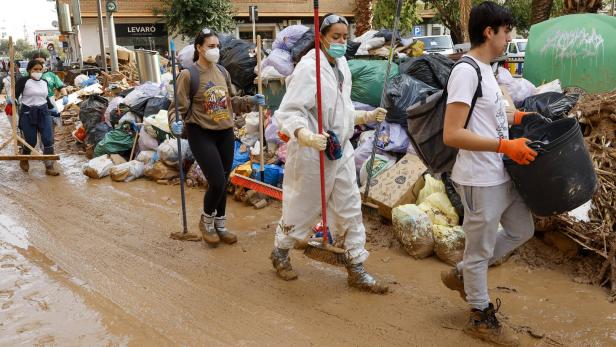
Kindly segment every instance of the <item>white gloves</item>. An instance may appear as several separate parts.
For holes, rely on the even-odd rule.
[[[316,134],[309,130],[305,128],[299,129],[296,137],[299,144],[304,146],[311,147],[320,151],[325,150],[327,143],[327,139],[330,135],[325,132],[322,134]]]
[[[355,111],[355,124],[357,125],[366,124],[374,122],[378,122],[379,123],[385,120],[387,114],[387,110],[379,107],[372,111]]]

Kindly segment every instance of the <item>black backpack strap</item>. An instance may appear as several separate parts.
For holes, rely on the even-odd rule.
[[[464,128],[466,129],[468,126],[478,98],[483,96],[482,91],[481,83],[482,81],[482,77],[480,68],[476,62],[472,57],[464,56],[454,65],[454,69],[458,64],[466,63],[472,66],[475,70],[477,74],[478,80],[478,85],[472,100],[471,105],[467,119]]]

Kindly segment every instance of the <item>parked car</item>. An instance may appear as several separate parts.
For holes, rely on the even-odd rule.
[[[525,52],[528,39],[513,39],[508,45],[505,53],[508,59],[511,58],[524,58],[525,56]]]
[[[429,54],[441,54],[447,56],[454,53],[454,45],[450,35],[437,35],[435,36],[424,36],[414,37],[414,39],[422,41],[424,44],[424,51]]]

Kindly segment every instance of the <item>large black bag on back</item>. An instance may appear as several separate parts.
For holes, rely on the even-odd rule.
[[[448,79],[454,64],[452,60],[440,54],[431,54],[409,59],[405,62],[400,64],[399,69],[401,74],[407,74],[435,88],[442,89],[446,88]]]
[[[407,131],[412,145],[420,158],[433,174],[447,172],[452,170],[458,152],[457,148],[450,147],[444,144],[443,139],[443,130],[447,97],[447,91],[440,90],[425,99],[411,106],[407,110],[407,121],[408,127]],[[473,66],[477,73],[479,82],[472,101],[465,127],[466,128],[470,119],[478,97],[482,97],[481,80],[481,72],[479,67],[473,59],[468,57],[463,57],[455,64],[467,63]],[[445,81],[443,86],[447,87],[447,81]]]
[[[401,124],[405,129],[407,126],[407,116],[406,112],[407,108],[423,99],[429,95],[438,91],[438,90],[406,74],[402,74],[391,79],[392,80],[388,83],[386,96],[383,107],[387,109],[388,113],[386,118],[387,122]]]

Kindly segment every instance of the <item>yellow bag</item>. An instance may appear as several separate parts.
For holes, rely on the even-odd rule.
[[[418,207],[426,213],[432,222],[433,224],[445,226],[455,226],[459,224],[459,216],[457,215],[453,206],[444,192],[438,192],[432,194],[425,199],[423,203],[419,204]]]
[[[427,197],[433,194],[438,192],[447,194],[444,183],[440,180],[435,179],[435,178],[428,174],[427,173],[424,177],[425,182],[424,186],[419,193],[416,203],[419,204],[423,203]]]
[[[240,165],[234,170],[234,174],[243,176],[248,177],[250,177],[252,173],[252,166],[250,161],[249,161],[245,163],[241,165]]]

